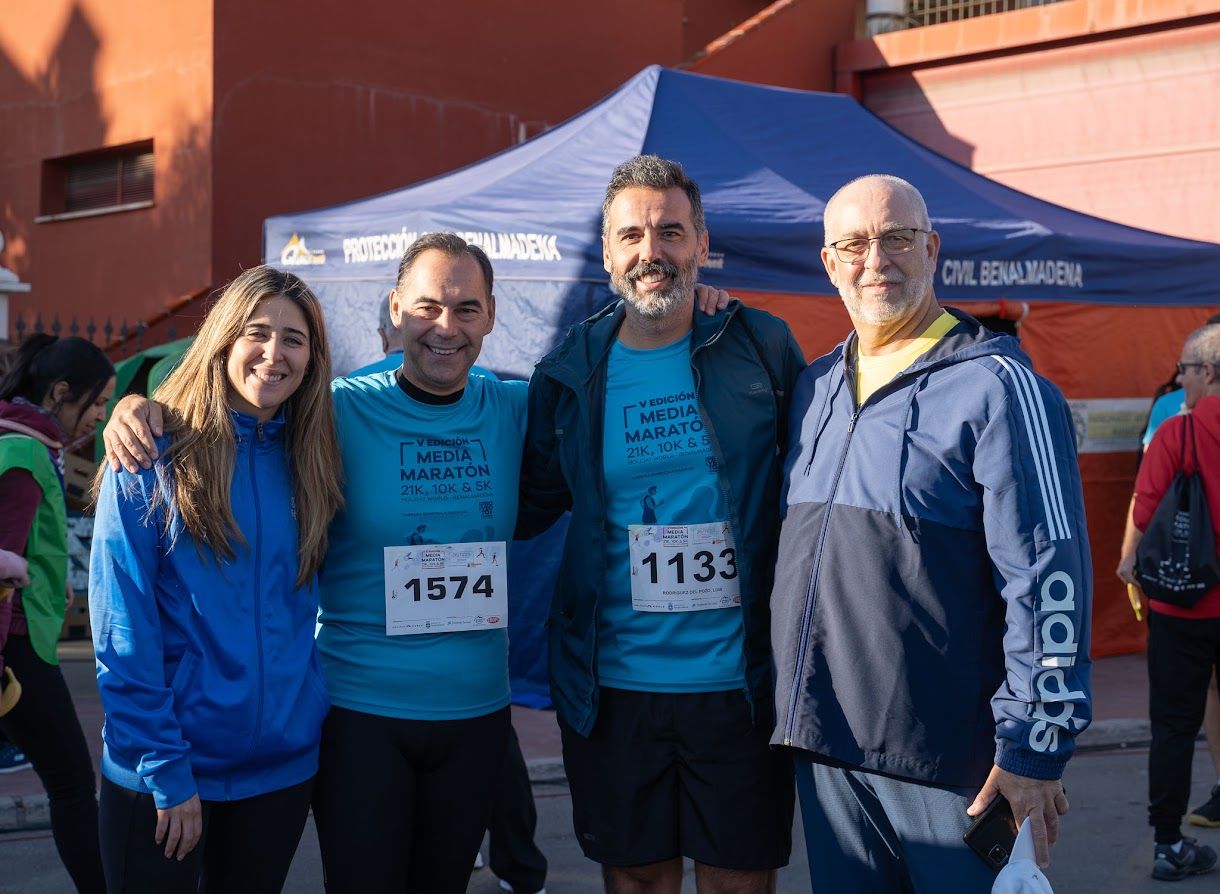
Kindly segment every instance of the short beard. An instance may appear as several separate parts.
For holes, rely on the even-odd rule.
[[[911,314],[931,291],[932,283],[932,276],[930,272],[916,276],[908,276],[902,283],[901,295],[898,300],[887,304],[866,303],[862,295],[863,287],[841,290],[841,295],[852,319],[873,326],[882,326],[903,318]]]
[[[653,320],[664,318],[679,308],[692,297],[697,275],[697,261],[693,259],[687,267],[682,268],[665,261],[639,263],[629,270],[621,273],[616,271],[611,273],[611,286],[614,292],[622,298],[643,318]],[[642,296],[636,291],[635,284],[642,277],[654,273],[659,273],[673,277],[673,282],[668,288]]]

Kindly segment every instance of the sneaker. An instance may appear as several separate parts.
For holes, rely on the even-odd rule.
[[[516,894],[516,889],[508,882],[500,878],[499,883],[500,889],[508,894]],[[534,893],[535,894],[546,894],[546,890],[545,887]]]
[[[0,744],[0,775],[29,769],[32,765],[24,753],[14,744],[6,741]]]
[[[1189,823],[1197,826],[1213,828],[1220,827],[1220,782],[1213,787],[1209,800],[1194,810],[1187,818]]]
[[[1180,880],[1189,876],[1206,873],[1215,867],[1217,859],[1216,851],[1205,845],[1199,845],[1194,838],[1183,837],[1180,852],[1175,854],[1171,845],[1156,844],[1152,878],[1159,880]]]

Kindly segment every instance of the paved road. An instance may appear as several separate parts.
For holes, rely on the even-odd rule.
[[[1066,782],[1073,804],[1061,843],[1056,847],[1050,876],[1058,894],[1164,894],[1165,886],[1148,878],[1152,852],[1151,835],[1145,821],[1146,749],[1081,754],[1071,762]],[[553,865],[547,888],[553,894],[600,891],[599,873],[578,851],[570,831],[570,800],[565,786],[539,785],[535,790],[540,816],[540,843]],[[72,891],[47,832],[30,832],[0,836],[0,893],[5,894],[61,894]],[[322,891],[316,841],[310,824],[285,891],[294,894]],[[807,894],[808,876],[798,829],[793,864],[781,873],[779,894]],[[1195,753],[1193,805],[1201,801],[1214,780],[1207,754],[1201,746]],[[1176,894],[1220,891],[1220,874],[1190,879],[1172,888]],[[486,868],[472,876],[469,894],[493,894],[498,891],[497,881]],[[1220,850],[1219,829],[1191,832]],[[689,875],[683,891],[694,892],[693,877]]]

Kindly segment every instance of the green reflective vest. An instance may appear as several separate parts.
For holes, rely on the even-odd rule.
[[[0,475],[12,469],[26,469],[44,493],[28,536],[25,554],[30,582],[22,591],[22,608],[27,619],[31,643],[37,655],[53,667],[58,664],[56,649],[66,610],[65,599],[68,562],[66,510],[63,488],[46,446],[34,438],[12,433],[0,435]]]

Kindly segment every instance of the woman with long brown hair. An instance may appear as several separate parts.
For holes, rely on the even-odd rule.
[[[330,359],[318,300],[300,278],[262,266],[244,272],[227,287],[180,364],[154,395],[167,409],[166,431],[158,443],[160,460],[139,473],[101,472],[89,588],[101,699],[106,712],[100,810],[103,860],[109,891],[279,891],[305,824],[317,763],[320,726],[329,704],[313,637],[317,606],[316,573],[326,551],[328,522],[342,502],[339,462],[329,387]]]

